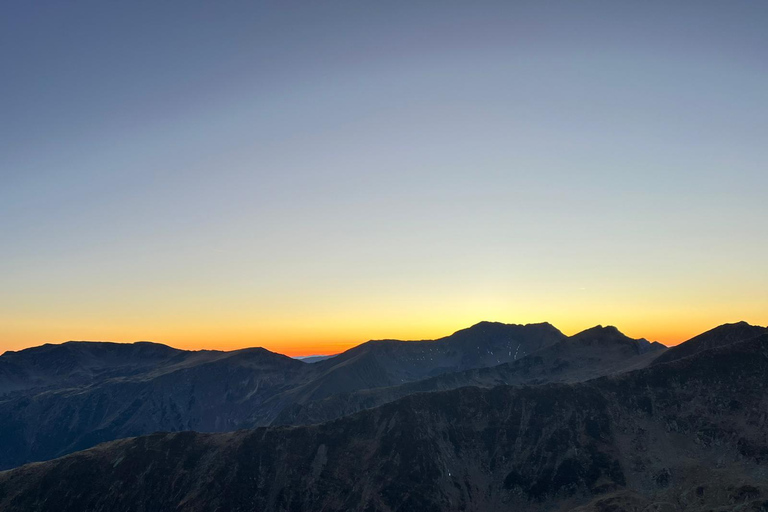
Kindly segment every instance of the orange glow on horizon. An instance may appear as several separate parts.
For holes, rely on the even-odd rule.
[[[60,343],[71,339],[94,341],[111,341],[116,342],[151,341],[186,350],[200,350],[207,349],[228,351],[259,346],[291,357],[338,354],[372,339],[386,339],[413,340],[438,339],[475,324],[482,319],[469,321],[453,322],[442,325],[425,325],[381,326],[374,328],[365,328],[357,325],[344,328],[317,327],[314,334],[311,327],[303,329],[273,328],[252,331],[228,329],[217,333],[202,329],[195,332],[163,330],[152,337],[138,335],[133,328],[121,333],[116,330],[104,329],[104,335],[98,335],[98,328],[83,330],[74,328],[72,332],[81,332],[83,336],[69,336],[54,329],[43,338],[17,336],[13,343],[0,344],[0,352],[7,350],[18,350],[47,343]],[[644,326],[636,322],[621,323],[599,322],[600,325],[614,325],[627,336],[657,341],[669,346],[674,346],[723,323],[732,323],[742,320],[736,318],[717,323],[699,322],[686,325]],[[569,336],[599,324],[564,322],[560,324],[550,322],[565,334]],[[505,323],[538,323],[542,320],[521,321],[499,320]],[[13,339],[6,334],[3,339]],[[757,326],[762,323],[750,321]]]

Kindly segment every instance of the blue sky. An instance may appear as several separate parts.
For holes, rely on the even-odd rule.
[[[675,342],[724,320],[768,324],[768,200],[768,149],[768,3],[752,2],[229,2],[223,5],[206,2],[8,2],[0,19],[0,219],[0,349],[71,339],[157,340],[183,346],[264,346],[295,353],[383,337],[433,337],[482,319],[516,322],[551,321],[566,331],[612,322],[631,334]]]

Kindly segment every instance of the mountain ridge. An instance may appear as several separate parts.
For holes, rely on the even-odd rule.
[[[268,427],[222,434],[164,433],[113,442],[55,460],[0,473],[0,507],[4,510],[45,510],[46,503],[55,503],[62,512],[120,506],[120,510],[142,510],[147,506],[188,511],[264,509],[277,511],[328,510],[485,510],[505,508],[536,510],[660,510],[672,502],[671,510],[697,510],[741,505],[744,510],[759,510],[768,494],[763,468],[768,459],[768,432],[759,425],[768,414],[764,398],[768,384],[768,334],[699,352],[693,356],[583,383],[520,387],[468,388],[410,395],[399,400],[326,423],[302,427]]]
[[[735,341],[753,338],[768,333],[768,327],[764,327],[756,325],[751,325],[744,321],[740,321],[735,323],[726,323],[704,332],[686,341],[686,342],[670,348],[668,352],[657,360],[656,364],[658,364],[690,356],[701,351],[727,345]]]
[[[79,366],[71,379],[65,371],[69,366],[60,367],[61,358],[55,357],[49,362],[53,375],[65,376],[65,381],[45,382],[39,388],[8,390],[9,386],[17,385],[7,361],[19,357],[14,355],[0,357],[0,390],[7,390],[0,400],[0,438],[5,446],[0,451],[0,469],[36,460],[43,460],[86,448],[100,442],[163,430],[225,431],[268,424],[288,405],[329,396],[340,391],[352,391],[419,379],[433,372],[449,371],[451,366],[476,367],[495,357],[490,354],[498,344],[516,344],[530,351],[559,337],[553,327],[480,324],[433,342],[372,342],[355,348],[331,359],[310,364],[260,348],[231,351],[181,351],[162,345],[130,345],[89,343],[50,347],[42,351],[103,350],[133,350],[149,347],[168,352],[169,356],[139,371],[130,365],[117,372],[81,375]],[[467,355],[465,346],[475,346],[474,355]],[[430,366],[426,352],[437,362]]]
[[[358,392],[332,395],[322,400],[305,403],[295,403],[283,410],[273,423],[280,424],[308,424],[326,421],[367,408],[374,407],[416,392],[441,391],[466,386],[475,386],[487,388],[502,384],[513,385],[536,385],[559,382],[579,382],[603,375],[624,371],[647,364],[656,356],[655,352],[666,349],[663,345],[646,347],[637,340],[627,337],[615,328],[606,329],[599,326],[581,332],[539,350],[528,356],[495,366],[484,367],[449,373],[395,386],[366,389]]]
[[[28,462],[54,458],[110,440],[147,434],[156,431],[183,431],[222,432],[275,424],[305,424],[328,420],[363,409],[378,406],[411,393],[450,389],[468,385],[486,388],[501,384],[523,385],[581,381],[611,373],[623,372],[647,365],[659,354],[641,340],[630,339],[614,328],[591,328],[568,338],[549,323],[519,325],[482,322],[438,340],[417,342],[374,341],[354,348],[331,359],[310,364],[260,348],[226,352],[216,351],[181,352],[165,346],[170,355],[163,363],[140,371],[122,371],[51,388],[24,390],[0,396],[0,468],[9,468]],[[0,360],[0,385],[2,381],[3,356]],[[590,339],[589,333],[602,335]]]

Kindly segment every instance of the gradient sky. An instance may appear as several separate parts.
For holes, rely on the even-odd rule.
[[[163,342],[182,348],[264,347],[291,355],[335,352],[371,338],[432,339],[484,319],[518,323],[549,321],[568,334],[596,324],[613,324],[629,335],[675,343],[726,321],[768,322],[768,1],[294,2],[26,2],[11,0],[0,7],[0,351],[72,339]]]

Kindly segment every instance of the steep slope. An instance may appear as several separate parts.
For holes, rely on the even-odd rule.
[[[768,335],[618,376],[578,384],[515,388],[502,386],[487,390],[472,388],[415,395],[326,424],[304,427],[272,427],[226,434],[160,434],[115,442],[46,463],[29,465],[0,474],[0,509],[7,511],[143,510],[226,511],[254,510],[295,511],[312,510],[420,511],[443,510],[564,510],[583,505],[586,510],[697,510],[720,509],[762,510],[768,497],[765,473],[768,460]]]
[[[629,338],[612,326],[606,327],[598,326],[582,332],[509,363],[488,367],[443,374],[438,376],[395,386],[361,390],[353,393],[338,393],[324,399],[293,404],[285,408],[272,424],[294,425],[324,422],[362,410],[380,405],[414,393],[454,389],[466,386],[474,386],[488,388],[500,385],[529,385],[562,382],[579,382],[602,376],[645,367],[665,349],[664,345]]]
[[[768,327],[754,326],[742,321],[734,324],[724,324],[714,328],[672,348],[656,360],[654,364],[659,364],[690,356],[705,350],[723,346],[736,342],[747,340],[768,333]]]

